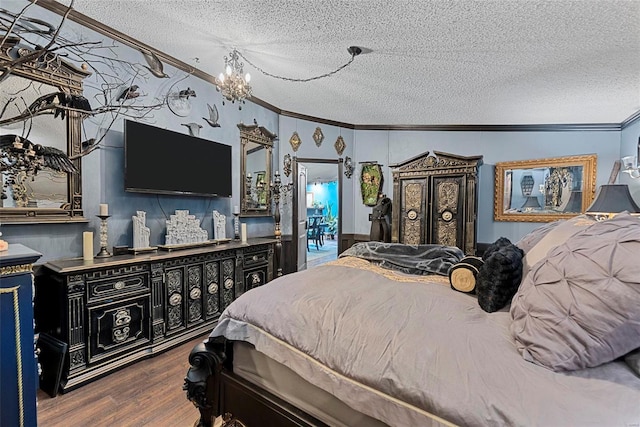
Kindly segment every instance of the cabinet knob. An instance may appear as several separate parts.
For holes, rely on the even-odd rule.
[[[259,260],[258,259],[258,256],[256,255],[254,255],[252,259],[255,261]]]

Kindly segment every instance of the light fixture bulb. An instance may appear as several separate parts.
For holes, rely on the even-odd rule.
[[[248,84],[250,82],[251,78],[250,74],[248,73],[247,72],[245,76],[245,80]]]
[[[224,81],[225,76],[223,75],[225,74],[221,73],[219,75],[219,79],[222,84]]]
[[[226,73],[229,77],[232,73],[232,69],[230,65],[227,65],[226,69]]]

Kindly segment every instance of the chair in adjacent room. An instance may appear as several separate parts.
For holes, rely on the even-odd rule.
[[[311,217],[308,219],[307,240],[307,249],[309,252],[309,241],[311,240],[315,243],[316,250],[319,250],[323,243],[322,229],[321,225],[321,221],[322,217],[319,216],[315,217]]]

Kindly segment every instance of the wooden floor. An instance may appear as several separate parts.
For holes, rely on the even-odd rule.
[[[38,392],[38,423],[39,427],[58,426],[72,427],[81,426],[105,426],[116,427],[137,426],[172,427],[193,426],[199,415],[198,411],[187,398],[182,388],[184,378],[189,367],[188,356],[192,348],[207,336],[203,336],[148,359],[143,360],[81,387],[53,398],[40,390]]]

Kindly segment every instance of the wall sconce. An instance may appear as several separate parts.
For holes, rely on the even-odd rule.
[[[349,156],[346,156],[344,162],[345,169],[344,174],[347,178],[351,178],[352,174],[353,174],[354,168],[352,160]]]
[[[639,136],[637,155],[635,156],[626,156],[621,158],[622,166],[622,172],[629,174],[631,178],[635,179],[640,178],[640,170],[637,163],[638,159],[640,155],[640,138]]]
[[[622,163],[622,172],[629,174],[631,178],[640,178],[640,170],[637,164],[637,156],[626,156],[621,159]]]

